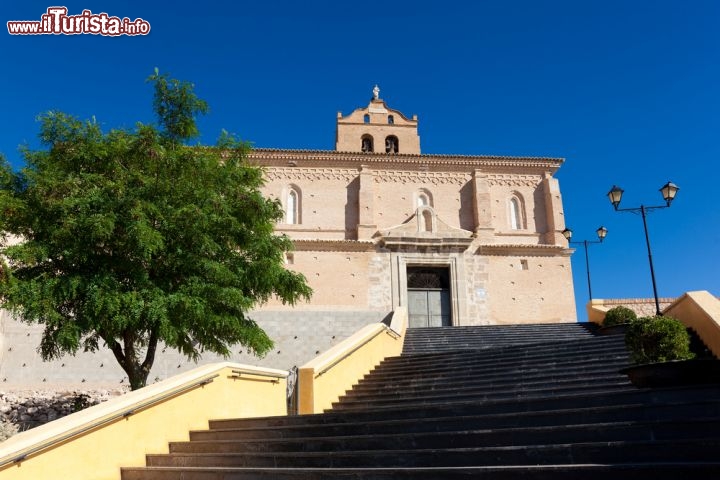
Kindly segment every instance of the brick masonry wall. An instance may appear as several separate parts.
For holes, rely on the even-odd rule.
[[[266,308],[273,310],[303,311],[308,310],[338,310],[349,308],[360,311],[375,309],[376,304],[384,305],[376,300],[370,301],[368,295],[369,268],[376,268],[377,255],[373,252],[298,251],[292,252],[292,262],[286,267],[302,274],[306,277],[309,286],[313,289],[313,295],[310,303],[300,302],[294,306],[284,305],[276,300],[268,302]],[[392,307],[388,305],[382,310],[389,311]]]
[[[569,257],[535,256],[489,256],[489,283],[488,294],[490,309],[490,316],[496,323],[507,324],[527,322],[531,323],[544,322],[575,322],[576,318]]]

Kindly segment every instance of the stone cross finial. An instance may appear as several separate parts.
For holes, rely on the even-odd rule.
[[[379,94],[380,90],[377,84],[376,84],[373,89],[373,98],[376,100],[380,99],[379,98]]]

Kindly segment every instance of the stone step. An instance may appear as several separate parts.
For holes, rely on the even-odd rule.
[[[270,453],[266,452],[234,453],[204,453],[200,454],[182,453],[147,455],[147,466],[182,467],[227,467],[332,468],[405,467],[443,467],[542,465],[602,463],[653,462],[717,462],[717,454],[720,449],[720,439],[702,440],[680,441],[594,442],[567,444],[496,446],[478,448],[410,449],[397,450]]]
[[[636,480],[640,479],[667,480],[676,480],[693,476],[700,478],[717,478],[720,473],[720,463],[712,462],[686,462],[658,463],[646,463],[610,465],[595,464],[577,465],[552,465],[496,466],[492,467],[480,466],[471,467],[371,468],[364,469],[352,468],[309,469],[297,468],[215,468],[172,467],[122,468],[122,480],[265,480],[269,479],[318,480],[464,480],[472,479],[513,480],[606,480],[610,477],[614,480]]]
[[[593,376],[584,377],[576,375],[569,375],[565,377],[536,377],[533,381],[521,376],[512,377],[505,380],[489,381],[478,380],[473,382],[455,381],[451,378],[433,385],[426,384],[414,386],[392,386],[382,389],[365,390],[353,389],[340,397],[340,402],[346,399],[363,400],[380,400],[391,397],[398,398],[411,398],[418,399],[439,394],[465,395],[475,392],[484,394],[490,391],[501,394],[507,391],[517,392],[522,391],[543,391],[548,389],[585,387],[597,384],[604,384],[610,382],[621,382],[625,384],[629,383],[627,376],[619,373],[598,373]]]
[[[318,437],[307,437],[272,439],[252,439],[236,438],[240,433],[229,430],[211,430],[203,433],[204,440],[194,440],[186,442],[170,442],[169,453],[313,452],[325,452],[359,450],[403,450],[411,446],[416,449],[471,448],[553,443],[577,443],[590,442],[683,440],[698,439],[719,439],[720,417],[707,419],[681,419],[670,421],[637,421],[510,428],[500,428],[438,432],[425,432]]]
[[[550,343],[536,337],[516,338],[511,341],[501,341],[497,339],[485,338],[480,337],[476,338],[469,337],[460,339],[430,339],[420,342],[406,342],[404,346],[403,355],[411,355],[431,353],[442,353],[457,350],[481,350],[516,347],[527,346],[532,346]],[[578,338],[558,338],[553,344],[578,342]],[[589,338],[582,341],[591,341],[596,340],[593,338]]]
[[[480,374],[470,369],[464,369],[458,372],[444,372],[429,374],[418,372],[397,377],[390,381],[370,375],[359,382],[353,387],[353,391],[384,391],[397,388],[431,386],[446,384],[452,385],[457,384],[469,385],[478,384],[491,384],[496,385],[519,382],[530,383],[537,380],[573,378],[580,376],[592,378],[598,375],[618,375],[621,368],[628,366],[628,362],[622,359],[615,359],[602,363],[592,362],[588,365],[584,364],[570,366],[564,365],[541,365],[521,366],[505,371],[492,370],[492,374]]]
[[[486,414],[521,414],[561,409],[598,408],[635,404],[646,405],[671,405],[694,402],[720,402],[720,385],[703,385],[699,386],[656,389],[640,389],[629,387],[606,392],[602,397],[591,393],[575,392],[537,398],[476,399],[435,404],[426,404],[409,410],[403,405],[377,406],[371,409],[351,411],[331,411],[320,414],[214,420],[210,420],[210,428],[247,428],[316,425],[332,423],[345,423],[413,419],[420,421],[426,418]]]
[[[275,426],[249,427],[236,426],[232,421],[213,422],[212,431],[233,431],[238,438],[249,439],[265,439],[294,438],[306,436],[364,435],[424,432],[433,432],[488,428],[505,428],[525,426],[547,426],[571,424],[609,423],[635,420],[644,421],[691,419],[710,419],[720,417],[720,403],[709,401],[704,402],[676,403],[661,405],[647,405],[642,403],[568,409],[558,409],[524,412],[426,417],[402,419]],[[193,440],[207,439],[205,430],[191,432],[189,437]]]
[[[431,352],[435,349],[439,348],[444,352],[449,346],[460,349],[467,348],[477,349],[496,348],[541,344],[542,343],[550,343],[535,335],[509,337],[504,339],[479,335],[466,335],[468,336],[453,338],[440,338],[436,337],[416,340],[408,339],[404,342],[408,350],[404,353],[411,354],[413,350],[424,350]],[[557,335],[553,343],[567,343],[581,340],[588,341],[603,337],[588,337],[582,338]]]
[[[563,324],[550,326],[532,325],[528,326],[460,327],[432,328],[422,329],[409,329],[406,335],[404,353],[413,353],[441,351],[464,348],[490,348],[500,346],[529,344],[541,342],[554,343],[582,339],[593,338],[595,327],[578,326],[571,324]]]
[[[429,374],[437,372],[455,372],[459,369],[475,369],[478,375],[489,369],[494,370],[500,368],[507,370],[519,366],[534,366],[538,368],[545,365],[581,365],[591,363],[600,363],[607,360],[623,360],[629,364],[627,352],[620,350],[610,351],[604,350],[602,351],[571,354],[541,355],[521,357],[463,358],[452,361],[423,365],[396,365],[388,366],[380,365],[364,377],[366,378],[371,375],[375,377],[395,377],[399,375],[406,375],[413,372]]]
[[[551,367],[556,365],[567,366],[580,366],[578,367],[597,365],[607,361],[621,361],[629,364],[629,355],[625,350],[618,349],[589,352],[585,355],[559,356],[542,355],[523,357],[511,357],[479,358],[470,356],[463,358],[456,358],[446,362],[441,360],[434,364],[430,363],[416,365],[410,364],[378,365],[364,377],[388,375],[398,372],[404,373],[413,372],[430,374],[436,372],[454,371],[459,370],[458,374],[467,374],[469,369],[473,369],[474,375],[492,374],[497,367],[509,370],[516,368],[533,368],[538,369],[545,368],[546,365]]]
[[[498,352],[509,354],[513,352],[525,352],[531,350],[568,350],[574,348],[590,348],[595,345],[618,346],[624,346],[624,340],[623,336],[601,336],[590,338],[569,340],[561,343],[562,349],[555,348],[557,342],[550,342],[538,340],[532,343],[525,343],[518,345],[488,345],[487,348],[462,348],[458,345],[457,351],[450,350],[437,352],[411,353],[403,352],[399,357],[394,357],[394,361],[402,362],[410,359],[417,361],[427,358],[432,358],[435,356],[451,356],[456,353],[463,354],[469,351],[476,350],[480,355]],[[444,343],[442,340],[435,340],[430,343],[435,345]]]
[[[553,345],[546,343],[537,343],[529,345],[518,345],[480,349],[468,348],[459,348],[453,351],[409,354],[405,353],[399,356],[386,359],[382,364],[390,364],[427,363],[471,355],[476,358],[504,356],[521,356],[536,355],[546,353],[563,354],[580,351],[591,351],[616,348],[621,349],[625,348],[625,341],[604,340],[611,337],[601,337],[594,339],[568,342],[560,349]]]
[[[551,341],[557,334],[582,337],[587,336],[594,336],[598,329],[595,324],[587,323],[555,323],[551,324],[525,324],[503,325],[467,326],[412,328],[408,329],[406,335],[408,339],[416,339],[426,337],[438,337],[445,338],[455,336],[479,335],[490,336],[516,336],[525,333],[530,333],[534,335],[547,335]]]
[[[431,392],[405,397],[396,397],[345,398],[341,401],[333,403],[333,409],[365,409],[380,405],[400,405],[410,408],[427,404],[457,401],[462,400],[479,400],[532,398],[536,400],[547,397],[551,397],[567,393],[580,393],[601,395],[611,390],[629,388],[630,382],[626,379],[609,380],[594,382],[590,380],[579,380],[577,384],[541,387],[524,387],[520,385],[513,388],[508,388],[501,390],[493,390],[479,389],[466,392]]]

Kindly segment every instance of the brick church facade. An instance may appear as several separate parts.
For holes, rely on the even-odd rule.
[[[266,169],[265,195],[280,199],[287,214],[276,230],[294,239],[295,251],[287,256],[288,268],[304,273],[315,292],[311,302],[294,307],[294,311],[331,311],[388,312],[399,306],[408,306],[413,326],[468,325],[534,322],[564,322],[576,320],[569,248],[561,233],[564,227],[563,210],[558,181],[553,176],[564,160],[553,158],[421,154],[417,116],[409,117],[388,107],[376,88],[369,104],[345,116],[338,112],[335,151],[255,149],[250,160]],[[283,310],[280,304],[269,304],[263,310]]]

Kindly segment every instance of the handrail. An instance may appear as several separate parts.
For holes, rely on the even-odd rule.
[[[73,431],[60,437],[53,438],[27,450],[19,455],[0,461],[0,467],[13,463],[17,463],[21,462],[31,455],[51,447],[56,444],[61,443],[119,419],[130,417],[137,412],[198,387],[204,386],[212,382],[220,374],[215,374],[193,383],[141,403],[120,413],[115,414],[97,421],[89,423],[79,430]]]
[[[386,331],[384,331],[394,339],[398,339],[402,337],[402,334],[401,334],[393,329],[392,327],[386,327]]]
[[[238,374],[248,374],[256,376],[263,376],[275,378],[287,378],[288,372],[279,373],[261,372],[256,371],[248,369],[233,369],[231,373]]]
[[[348,351],[342,356],[334,361],[319,372],[313,378],[317,378],[325,373],[348,357],[368,343],[384,332],[396,339],[402,336],[395,332],[385,325],[382,325],[383,328],[371,336],[361,343],[357,345],[352,349]],[[395,337],[393,333],[396,335]]]
[[[259,372],[251,370],[245,369],[233,369],[232,372],[234,375],[229,378],[242,378],[242,374],[263,377],[269,377],[273,380],[261,380],[264,381],[268,381],[274,383],[279,383],[280,379],[287,378],[288,374],[284,374],[264,372]]]

